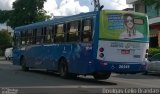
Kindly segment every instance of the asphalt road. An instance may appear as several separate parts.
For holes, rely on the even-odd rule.
[[[147,90],[152,89],[156,90],[156,94],[160,94],[160,75],[156,74],[147,75],[137,74],[126,74],[128,75],[122,74],[115,74],[113,73],[109,79],[97,81],[92,78],[94,77],[88,76],[80,76],[76,79],[64,79],[60,78],[58,74],[55,74],[51,72],[41,71],[37,70],[33,70],[26,72],[20,70],[22,69],[18,66],[13,66],[11,62],[10,61],[6,61],[1,56],[0,61],[0,94],[49,94],[53,94],[53,93],[57,94],[64,93],[73,94],[96,93],[98,94],[103,92],[108,93],[114,93],[112,89],[116,89],[117,93],[117,94],[129,92],[132,90],[133,92],[132,94],[134,93],[135,90],[136,94],[138,90],[138,89],[142,89],[147,88]],[[151,94],[152,92],[147,91],[146,94]],[[141,91],[138,92],[139,93],[141,93]],[[128,91],[125,90],[128,89]],[[8,93],[5,92],[10,92]]]

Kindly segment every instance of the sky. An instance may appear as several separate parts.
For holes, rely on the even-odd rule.
[[[93,8],[93,0],[47,0],[47,1],[44,5],[44,9],[49,13],[47,14],[51,14],[55,16],[66,16],[76,14],[83,12],[87,12],[95,10]],[[104,5],[104,9],[112,9],[121,10],[125,8],[130,7],[126,4],[126,0],[100,0],[100,3]],[[8,10],[12,9],[12,3],[16,0],[0,0],[0,9],[3,10]]]
[[[77,14],[79,13],[93,11],[94,9],[93,0],[47,0],[44,5],[44,9],[46,10],[49,15],[56,16],[67,16]],[[104,5],[104,9],[123,10],[122,9],[129,7],[130,7],[130,6],[126,4],[126,0],[100,0],[100,3]],[[12,3],[16,0],[0,0],[0,9],[3,10],[11,10],[12,8]],[[1,26],[0,27],[1,28],[3,28],[5,25]]]

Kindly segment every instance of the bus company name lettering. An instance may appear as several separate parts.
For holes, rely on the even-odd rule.
[[[130,43],[116,42],[111,42],[110,47],[119,48],[127,48],[125,49],[130,48],[134,48],[135,49],[140,48],[140,45],[135,43]]]

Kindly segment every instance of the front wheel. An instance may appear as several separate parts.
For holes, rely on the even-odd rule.
[[[94,73],[94,75],[93,73],[94,79],[99,80],[108,79],[110,77],[111,73],[112,72],[103,73],[97,72],[99,73]]]
[[[148,71],[144,71],[146,72],[143,72],[143,75],[148,75]]]
[[[21,69],[24,71],[28,71],[29,69],[30,68],[26,66],[26,62],[25,58],[22,58],[21,61]]]
[[[8,60],[7,56],[6,58],[5,56],[5,60]]]

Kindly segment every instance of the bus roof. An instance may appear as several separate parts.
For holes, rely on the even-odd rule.
[[[61,17],[55,18],[50,20],[39,22],[31,24],[18,27],[15,28],[15,31],[20,31],[28,29],[39,28],[41,28],[43,24],[43,27],[54,24],[59,24],[64,22],[71,21],[82,18],[90,17],[96,15],[97,13],[97,11],[95,12],[81,13],[76,15]]]
[[[82,13],[75,15],[69,16],[65,16],[57,17],[53,19],[45,21],[35,23],[31,24],[18,27],[15,28],[16,33],[17,32],[20,32],[24,30],[37,28],[41,28],[43,25],[43,27],[55,24],[59,24],[70,21],[74,21],[80,19],[90,17],[95,15],[99,12],[98,11],[94,11],[92,12]],[[132,13],[136,15],[147,16],[145,14],[131,11],[127,11],[113,10],[103,10],[101,11],[106,11],[108,13],[123,13],[121,14],[126,13]]]

